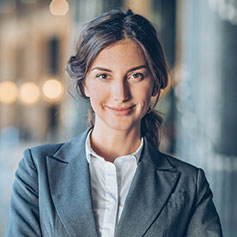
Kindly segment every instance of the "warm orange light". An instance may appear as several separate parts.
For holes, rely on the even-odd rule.
[[[61,16],[65,15],[68,11],[69,9],[69,5],[67,1],[65,0],[52,0],[49,7],[51,14],[57,16]]]
[[[59,101],[61,98],[63,94],[63,87],[61,82],[55,79],[48,79],[43,85],[42,89],[43,93],[45,96],[47,100],[54,101]]]
[[[0,83],[0,102],[7,103],[5,104],[10,104],[14,102],[15,102],[15,101],[17,97],[17,87],[14,82],[9,81],[5,81]]]
[[[29,105],[34,104],[39,100],[40,96],[40,91],[38,87],[35,83],[31,82],[26,82],[28,83],[24,83],[20,88],[19,98],[22,103]]]

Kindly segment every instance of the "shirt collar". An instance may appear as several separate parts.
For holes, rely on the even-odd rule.
[[[91,146],[90,137],[92,130],[93,129],[91,129],[88,134],[86,140],[85,146],[86,150],[86,158],[89,164],[92,156],[100,158],[103,158],[97,154],[96,153],[92,148]],[[141,137],[141,141],[139,146],[137,150],[133,153],[128,155],[125,155],[127,156],[125,157],[130,156],[134,157],[137,161],[137,164],[140,160],[142,151],[144,145],[144,141],[143,137]],[[117,156],[116,160],[118,158]]]

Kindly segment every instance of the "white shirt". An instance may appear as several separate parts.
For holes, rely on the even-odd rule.
[[[130,186],[137,167],[137,163],[140,158],[143,146],[143,138],[141,139],[141,143],[137,151],[129,155],[119,157],[115,159],[114,163],[109,162],[104,160],[104,158],[96,154],[92,149],[90,143],[90,133],[89,133],[86,140],[86,158],[89,163],[91,183],[91,187],[93,206],[96,221],[99,232],[101,237],[110,237],[114,236],[115,227],[119,220],[121,215]]]

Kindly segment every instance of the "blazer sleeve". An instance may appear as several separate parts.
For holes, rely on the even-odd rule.
[[[17,170],[15,176],[15,180],[13,186],[13,191],[10,203],[10,207],[9,212],[6,229],[6,237],[18,236],[19,237],[27,237],[42,236],[40,226],[39,213],[38,190],[38,177],[37,170],[33,161],[30,149],[24,152],[24,158],[20,162]]]
[[[189,237],[221,237],[223,236],[220,221],[215,207],[212,199],[213,195],[211,191],[208,183],[205,177],[205,176],[204,172],[200,169],[198,169],[197,177],[196,192],[196,200],[194,209],[187,229],[187,233],[186,236]]]

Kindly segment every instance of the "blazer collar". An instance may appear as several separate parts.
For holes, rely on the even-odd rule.
[[[51,195],[57,211],[65,227],[71,236],[89,236],[93,237],[97,236],[96,224],[93,211],[90,182],[89,166],[86,159],[85,144],[87,135],[90,129],[88,129],[70,142],[65,144],[55,153],[53,157],[47,157],[47,165]],[[142,236],[153,222],[159,215],[166,202],[173,191],[178,181],[180,174],[170,162],[167,157],[155,149],[144,138],[144,148],[126,200],[124,208],[119,222],[116,228],[115,236],[119,237],[126,236]]]
[[[85,152],[85,143],[87,135],[91,128],[89,126],[89,128],[79,135],[71,140],[70,142],[64,144],[53,156],[55,158],[62,161],[63,162],[69,162],[76,158],[78,158],[79,153],[81,152]]]

